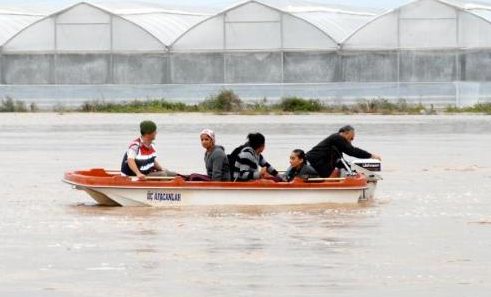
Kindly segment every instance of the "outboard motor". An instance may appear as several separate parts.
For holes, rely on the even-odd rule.
[[[360,200],[368,200],[373,198],[376,186],[378,181],[383,179],[380,175],[376,173],[381,171],[381,161],[374,159],[356,159],[351,162],[351,166],[353,170],[366,176],[367,180],[367,184],[368,188],[364,190],[363,194],[360,198]]]
[[[370,171],[379,172],[381,171],[381,163],[379,160],[375,159],[356,159],[352,161],[352,163],[360,167]]]

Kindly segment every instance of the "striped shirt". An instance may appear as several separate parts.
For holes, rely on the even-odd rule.
[[[136,175],[131,169],[128,164],[128,158],[135,159],[136,164],[141,173],[146,175],[154,170],[155,164],[155,160],[157,155],[153,141],[148,147],[144,144],[141,138],[138,138],[131,143],[128,149],[123,158],[121,167],[121,171],[123,175],[132,176]]]
[[[241,151],[238,155],[236,161],[234,165],[234,180],[246,181],[251,180],[260,179],[260,168],[264,167],[267,168],[268,173],[275,176],[279,173],[263,158],[262,154],[257,155],[252,147],[246,145]]]

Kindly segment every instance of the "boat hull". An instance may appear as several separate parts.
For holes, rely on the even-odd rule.
[[[270,189],[266,190],[250,189],[231,190],[213,189],[189,189],[167,188],[150,188],[146,189],[140,188],[125,189],[117,188],[102,188],[84,188],[84,190],[101,205],[140,206],[166,207],[179,206],[206,205],[289,205],[312,204],[335,203],[357,203],[359,199],[363,196],[367,188],[347,189],[321,190],[309,189]]]

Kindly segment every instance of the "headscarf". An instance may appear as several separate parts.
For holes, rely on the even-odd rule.
[[[205,129],[201,131],[200,136],[202,135],[206,135],[212,139],[214,143],[215,141],[215,134],[213,130],[209,129]]]

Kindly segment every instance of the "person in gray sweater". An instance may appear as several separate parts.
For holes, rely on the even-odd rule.
[[[204,157],[205,164],[207,172],[207,176],[213,181],[230,181],[230,169],[229,162],[227,156],[223,147],[215,144],[215,134],[212,130],[208,129],[204,129],[200,134],[201,144],[206,151]]]

